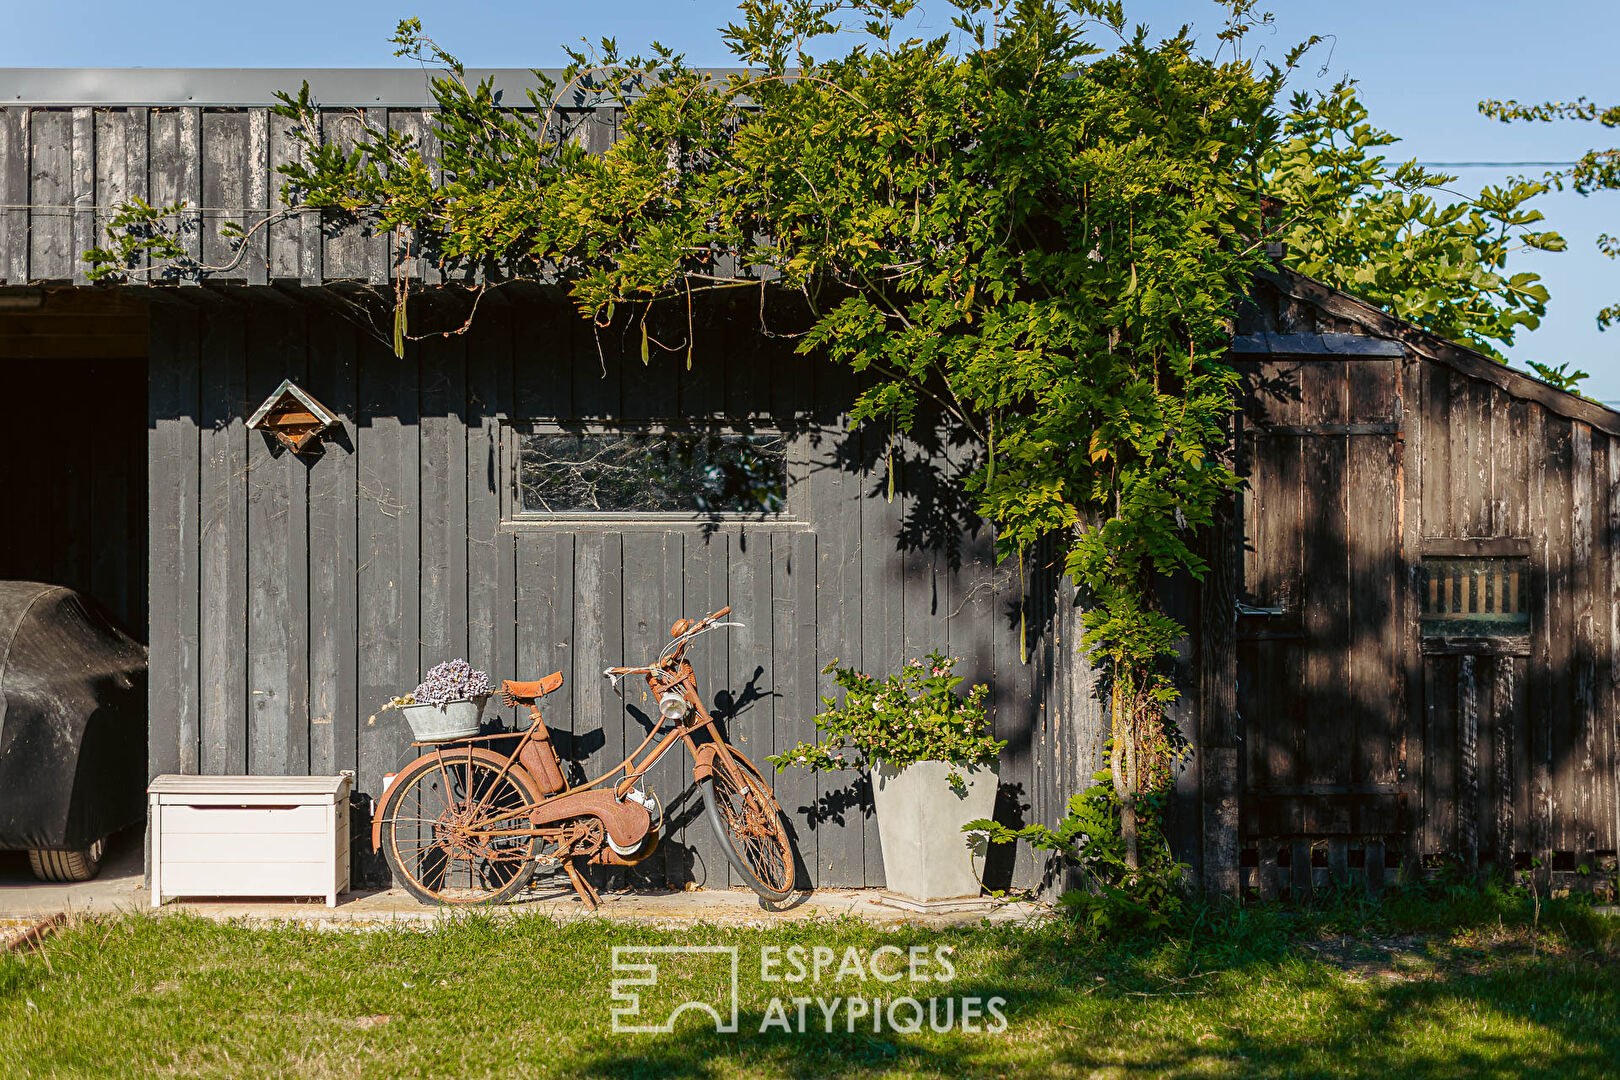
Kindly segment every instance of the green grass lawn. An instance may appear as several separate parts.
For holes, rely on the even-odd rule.
[[[81,920],[36,950],[0,957],[0,1077],[843,1077],[1529,1077],[1620,1076],[1620,961],[1614,960],[1617,923],[1568,904],[1545,907],[1534,932],[1520,897],[1458,893],[1406,896],[1377,909],[1350,904],[1298,915],[1266,909],[1194,915],[1157,940],[1098,942],[1062,928],[884,932],[849,920],[799,923],[768,930],[704,927],[674,932],[590,921],[561,925],[536,917],[461,919],[439,930],[342,932],[226,926],[181,916]],[[738,1032],[716,1034],[711,1016],[683,1012],[671,1034],[614,1034],[612,982],[614,946],[737,946]],[[730,960],[725,952],[659,957],[660,986],[641,988],[644,1015],[667,1011],[685,997],[718,1002],[729,1019]],[[912,997],[925,1015],[919,1032],[892,1029],[885,1003]],[[961,1000],[1003,998],[1004,1031],[989,1010],[964,1032]],[[947,1000],[954,1016],[949,1031],[931,1031],[925,1014],[931,997],[942,1027]],[[804,981],[783,980],[797,971],[791,946],[803,947]],[[922,975],[952,977],[911,982],[912,947]],[[895,1015],[902,1030],[915,1013],[903,1002]],[[762,980],[761,947],[776,961]],[[814,981],[818,945],[824,969]]]

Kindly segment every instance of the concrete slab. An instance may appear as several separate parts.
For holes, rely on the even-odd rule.
[[[825,889],[798,896],[781,905],[768,906],[749,890],[604,892],[597,918],[669,928],[699,924],[766,927],[786,921],[851,916],[882,926],[943,926],[1040,922],[1051,917],[1049,906],[1026,902],[1001,903],[987,911],[919,914],[880,904],[878,889]],[[60,912],[76,914],[153,913],[143,881],[143,834],[138,828],[112,837],[101,874],[90,882],[52,885],[33,880],[24,854],[0,851],[0,924],[14,925]],[[428,927],[465,911],[421,904],[400,889],[354,891],[342,894],[335,909],[318,900],[172,900],[155,912],[162,915],[184,912],[216,920],[271,924],[290,923],[335,930],[368,929],[397,925]],[[473,910],[498,916],[531,913],[567,920],[591,917],[564,881],[541,880],[518,900],[498,907]]]

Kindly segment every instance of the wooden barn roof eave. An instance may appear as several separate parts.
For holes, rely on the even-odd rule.
[[[1530,401],[1568,419],[1580,421],[1611,435],[1620,436],[1620,412],[1575,394],[1558,389],[1526,373],[1511,368],[1479,352],[1447,340],[1408,321],[1392,315],[1355,296],[1290,269],[1281,267],[1274,271],[1261,271],[1258,276],[1283,294],[1308,303],[1331,316],[1351,322],[1375,336],[1398,342],[1413,354],[1491,384],[1511,396]]]

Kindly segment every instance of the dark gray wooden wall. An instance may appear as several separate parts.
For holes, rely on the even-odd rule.
[[[150,772],[297,773],[355,769],[365,794],[411,757],[405,722],[377,708],[439,661],[463,655],[498,678],[565,672],[564,688],[543,703],[564,754],[593,776],[637,744],[643,729],[598,673],[655,654],[675,619],[731,605],[746,629],[709,636],[693,651],[707,697],[730,716],[731,737],[757,760],[810,736],[830,660],[884,672],[936,646],[962,657],[962,674],[993,685],[997,730],[1010,740],[1002,768],[1011,819],[1053,821],[1090,761],[1075,763],[1081,726],[1042,696],[1053,666],[1070,663],[1049,615],[1025,620],[1031,643],[1020,658],[1017,570],[993,565],[989,532],[962,515],[941,477],[958,451],[926,441],[901,447],[896,497],[887,499],[886,437],[848,433],[842,419],[854,387],[836,368],[814,366],[753,331],[753,303],[701,316],[691,371],[680,354],[655,355],[647,367],[609,333],[602,356],[588,326],[538,290],[505,289],[485,298],[469,335],[411,345],[402,362],[368,332],[338,314],[320,290],[176,289],[157,294],[152,319],[150,434],[152,729]],[[701,419],[793,423],[789,520],[760,523],[502,524],[502,423],[508,419]],[[777,781],[813,882],[825,885],[881,884],[881,860],[867,792],[854,776],[793,771]],[[243,420],[284,377],[296,380],[344,419],[313,460],[280,451]],[[677,824],[654,879],[722,882],[726,874],[675,756],[654,779]],[[994,874],[1027,885],[1037,874],[1032,856],[998,852]],[[635,690],[628,707],[653,712]]]
[[[390,248],[391,239],[356,222],[337,222],[312,212],[282,218],[280,166],[297,159],[289,121],[272,115],[268,107],[168,106],[12,106],[0,107],[0,284],[89,281],[80,254],[105,240],[105,230],[120,204],[138,197],[157,207],[183,202],[187,208],[170,224],[193,259],[210,268],[209,281],[254,284],[290,280],[310,286],[333,280],[384,282],[394,271],[399,250]],[[321,136],[329,142],[352,146],[364,122],[418,135],[430,161],[437,155],[429,128],[430,109],[379,106],[371,108],[328,108],[320,111]],[[594,150],[604,150],[616,138],[618,109],[558,110],[556,128]],[[405,272],[434,284],[441,276],[424,259],[405,259]],[[230,221],[251,233],[240,255],[219,230]]]

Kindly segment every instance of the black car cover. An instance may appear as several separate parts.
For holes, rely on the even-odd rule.
[[[143,817],[146,774],[146,648],[116,626],[93,600],[67,588],[30,582],[0,581],[0,849],[80,849]]]

